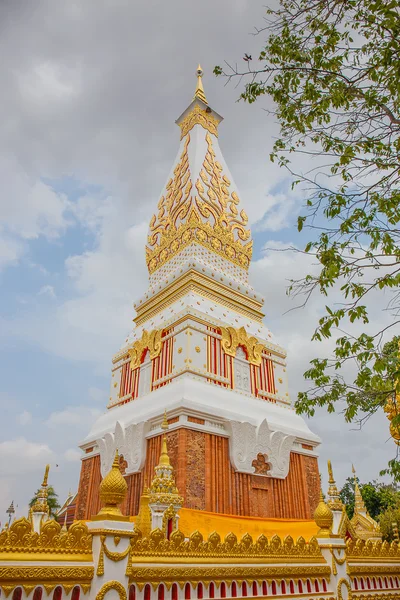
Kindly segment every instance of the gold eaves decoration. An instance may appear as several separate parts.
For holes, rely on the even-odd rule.
[[[150,275],[189,244],[195,242],[244,269],[248,269],[252,255],[252,242],[250,238],[250,230],[246,229],[248,218],[244,210],[238,212],[239,199],[235,192],[230,193],[229,189],[231,182],[222,172],[222,165],[216,160],[210,136],[207,132],[206,137],[208,148],[200,175],[195,184],[197,195],[192,195],[192,182],[190,176],[188,156],[188,147],[190,140],[190,134],[186,139],[180,161],[174,171],[174,177],[167,183],[167,197],[162,196],[158,204],[158,214],[152,216],[146,251],[146,260]]]
[[[400,548],[395,540],[389,544],[387,541],[377,540],[373,540],[371,539],[367,541],[360,539],[356,541],[349,539],[346,544],[347,548],[346,553],[348,558],[354,558],[358,557],[367,558],[393,558],[400,559]]]
[[[179,125],[181,129],[181,139],[183,139],[196,124],[200,124],[201,126],[212,134],[218,137],[218,127],[219,121],[205,108],[201,108],[197,103],[194,107],[182,121]]]
[[[201,557],[207,559],[213,558],[220,559],[286,559],[303,561],[324,562],[317,540],[313,538],[307,543],[303,537],[299,537],[295,543],[291,536],[285,537],[283,541],[276,535],[269,540],[263,533],[254,542],[251,535],[247,533],[243,535],[240,542],[234,533],[228,533],[223,541],[217,532],[212,532],[205,541],[202,534],[198,531],[192,533],[189,539],[185,539],[184,533],[176,529],[167,540],[164,531],[158,528],[150,533],[149,537],[143,537],[140,531],[136,529],[131,539],[132,554],[137,557],[144,557],[169,556],[178,559]]]

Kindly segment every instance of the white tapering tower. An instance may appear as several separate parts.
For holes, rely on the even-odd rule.
[[[169,454],[176,476],[176,484],[187,508],[240,515],[303,518],[310,518],[318,501],[319,480],[316,448],[320,441],[292,408],[288,391],[286,353],[263,322],[263,298],[249,283],[248,271],[252,255],[252,241],[246,213],[241,203],[239,193],[219,148],[219,126],[223,118],[209,106],[202,83],[203,71],[199,65],[194,99],[176,121],[180,131],[180,148],[150,223],[145,253],[149,274],[149,286],[145,294],[135,302],[135,325],[125,344],[113,358],[110,397],[107,412],[99,418],[81,446],[84,452],[76,518],[90,516],[97,501],[91,481],[108,472],[117,448],[128,487],[128,496],[124,511],[136,516],[143,487],[151,480],[161,449],[163,412],[167,411],[169,426],[167,435]],[[213,492],[207,483],[213,481]]]

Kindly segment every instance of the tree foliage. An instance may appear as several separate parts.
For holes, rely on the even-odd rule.
[[[47,501],[49,508],[49,517],[55,518],[57,513],[60,508],[60,505],[58,501],[58,496],[53,487],[48,485],[47,491],[48,495],[47,497]],[[37,496],[40,490],[37,490],[36,494],[29,503],[29,506],[32,507],[37,500]]]
[[[333,355],[313,359],[305,375],[311,388],[297,397],[297,412],[313,415],[317,406],[324,406],[331,413],[344,404],[346,421],[362,420],[383,407],[388,398],[400,392],[398,337],[388,345],[383,342],[393,337],[393,328],[399,324],[400,297],[398,288],[400,283],[400,188],[400,0],[279,0],[278,7],[268,9],[264,28],[255,31],[264,41],[256,61],[245,54],[246,69],[239,69],[226,63],[226,68],[214,67],[215,74],[245,81],[241,98],[251,104],[267,94],[273,99],[281,131],[271,153],[271,160],[288,169],[295,178],[295,184],[302,183],[308,188],[306,205],[298,219],[298,231],[304,230],[309,239],[303,251],[317,259],[318,272],[292,282],[289,291],[293,295],[302,295],[305,304],[312,294],[319,293],[327,298],[325,312],[316,324],[313,339],[318,341],[337,336]],[[309,158],[307,172],[293,173],[292,157],[299,153]],[[390,465],[391,473],[400,478],[399,466],[394,459]],[[386,323],[380,327],[377,322],[377,309],[384,312]],[[400,417],[396,417],[396,425],[400,425]]]
[[[357,482],[367,510],[370,515],[373,519],[378,520],[381,514],[389,508],[396,507],[400,502],[400,495],[395,486],[386,484],[376,481],[360,484],[357,477]],[[340,497],[342,501],[346,506],[346,510],[349,518],[353,517],[355,504],[354,477],[348,477],[345,482],[340,493]]]

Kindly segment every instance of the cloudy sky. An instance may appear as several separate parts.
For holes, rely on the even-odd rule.
[[[284,292],[289,279],[313,267],[302,256],[276,251],[292,244],[303,246],[295,227],[302,199],[291,194],[287,174],[269,163],[269,152],[278,130],[264,103],[248,106],[236,102],[240,90],[211,75],[213,67],[225,60],[242,63],[243,52],[255,53],[262,40],[251,35],[254,26],[262,24],[264,2],[239,0],[202,1],[86,0],[82,2],[4,0],[0,5],[0,67],[1,75],[0,170],[1,186],[0,209],[0,408],[0,522],[12,499],[22,512],[40,482],[45,464],[51,462],[50,480],[61,497],[77,487],[80,467],[78,444],[107,403],[111,359],[132,325],[134,299],[144,291],[147,278],[143,252],[148,223],[178,148],[179,131],[174,122],[192,99],[198,61],[206,71],[203,81],[210,104],[226,119],[220,127],[220,145],[239,189],[253,228],[256,248],[252,275],[266,298],[267,324],[289,352],[291,396],[304,387],[301,375],[311,358],[327,349],[309,342],[316,320],[325,303],[316,297],[304,310],[285,313],[293,305]],[[361,433],[343,422],[343,417],[319,413],[309,424],[324,440],[320,460],[332,458],[339,484],[349,475],[353,460],[362,480],[374,478],[394,452],[393,442],[387,441],[387,422],[383,416],[370,421]]]

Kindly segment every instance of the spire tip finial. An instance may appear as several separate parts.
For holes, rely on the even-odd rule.
[[[198,99],[207,104],[207,100],[205,94],[202,82],[203,73],[204,73],[202,68],[200,64],[199,64],[196,71],[197,79],[197,84],[195,92],[194,99]]]
[[[167,418],[166,408],[164,411],[164,415],[163,420],[161,425],[161,429],[165,430],[164,431],[168,430],[169,426]]]

